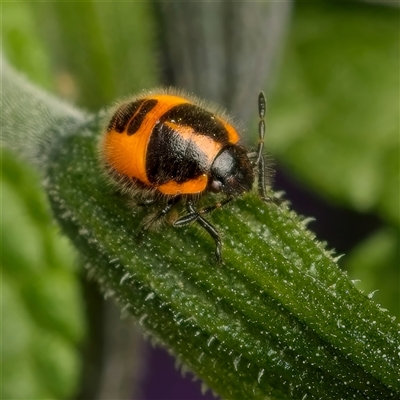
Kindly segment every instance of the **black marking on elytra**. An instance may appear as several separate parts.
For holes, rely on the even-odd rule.
[[[181,104],[174,107],[161,116],[160,121],[161,123],[169,121],[178,125],[191,127],[198,134],[210,137],[214,140],[223,144],[224,145],[229,143],[229,135],[222,122],[217,119],[215,115],[195,105],[188,103]]]
[[[130,122],[127,131],[128,136],[130,136],[136,133],[140,128],[146,115],[155,107],[158,102],[158,100],[152,99],[148,99],[143,102],[138,112],[134,116]]]
[[[141,99],[139,100],[133,101],[129,103],[125,103],[121,105],[115,113],[110,122],[108,126],[108,132],[114,130],[119,133],[123,133],[129,121],[139,108],[145,100]]]
[[[197,177],[206,172],[209,167],[207,158],[203,151],[199,148],[193,140],[185,139],[180,133],[169,126],[159,122],[154,128],[147,148],[146,165],[146,173],[150,182],[156,184],[163,184],[172,180],[181,183],[188,181]]]

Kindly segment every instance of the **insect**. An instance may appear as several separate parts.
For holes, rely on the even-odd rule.
[[[144,204],[161,204],[159,210],[142,221],[142,232],[151,228],[166,216],[179,201],[184,203],[187,213],[174,221],[173,225],[177,227],[196,222],[210,234],[216,245],[215,253],[218,262],[222,261],[222,240],[217,230],[204,216],[225,205],[241,194],[252,189],[256,174],[258,178],[258,192],[262,199],[267,200],[264,148],[266,100],[264,94],[260,93],[258,98],[259,120],[259,138],[256,152],[248,152],[246,148],[239,143],[240,137],[229,118],[222,114],[216,113],[205,107],[196,99],[188,98],[169,90],[155,93],[151,92],[136,97],[119,105],[114,112],[107,126],[100,145],[101,157],[109,175],[124,191]],[[197,205],[199,198],[209,192],[221,193],[225,196],[222,200],[211,206],[199,209]]]

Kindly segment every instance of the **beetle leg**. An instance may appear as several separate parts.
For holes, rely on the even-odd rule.
[[[205,214],[210,212],[217,208],[218,208],[232,200],[231,196],[221,203],[199,210],[195,208],[192,200],[188,200],[186,204],[188,214],[180,218],[174,222],[173,226],[183,226],[195,221],[204,229],[208,232],[215,242],[216,246],[215,254],[217,259],[218,264],[222,262],[222,243],[221,238],[218,232],[214,226],[199,214]]]
[[[233,200],[233,197],[228,197],[221,202],[215,203],[214,205],[210,206],[197,210],[193,207],[193,212],[189,212],[189,213],[177,219],[173,224],[176,227],[185,225],[194,221],[201,215],[208,214],[215,210],[215,209],[220,208],[227,204],[228,203]],[[191,200],[192,204],[193,206],[193,202]]]
[[[145,199],[137,203],[138,206],[149,206],[155,204],[157,202],[157,198],[154,197],[154,198]]]
[[[220,208],[224,206],[233,200],[234,199],[232,196],[226,198],[221,202],[215,203],[214,205],[207,207],[201,209],[196,212],[201,215],[210,213],[216,209]]]
[[[181,196],[176,196],[169,200],[163,209],[151,215],[147,218],[144,218],[141,224],[140,230],[139,231],[137,235],[137,240],[141,240],[144,234],[144,232],[152,228],[153,224],[154,225],[168,214],[176,203],[181,200]]]

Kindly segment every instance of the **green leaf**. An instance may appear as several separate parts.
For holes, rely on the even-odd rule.
[[[79,284],[76,273],[71,267],[73,260],[72,249],[65,239],[55,234],[55,227],[50,224],[49,212],[42,194],[38,189],[37,176],[7,152],[2,149],[1,169],[2,205],[1,209],[2,277],[2,384],[1,397],[6,399],[72,397],[79,383],[80,363],[79,347],[84,331],[83,312],[81,308]]]
[[[63,2],[53,2],[35,3],[30,5],[34,21],[41,29],[41,36],[50,56],[59,91],[63,94],[73,99],[80,105],[95,110],[113,101],[116,97],[130,95],[140,89],[152,87],[156,84],[155,30],[151,4],[146,2],[130,2],[114,3],[86,1],[77,3]]]
[[[3,48],[2,49],[14,66],[24,70],[32,81],[47,89],[54,89],[54,80],[51,71],[50,58],[40,38],[39,31],[41,24],[37,24],[33,19],[30,11],[28,2],[9,1],[11,2],[2,2],[1,16],[2,26],[1,31]]]
[[[339,269],[334,258],[306,229],[305,222],[286,206],[262,202],[254,193],[243,196],[231,205],[214,213],[210,219],[220,231],[224,239],[224,265],[217,265],[214,260],[214,244],[194,226],[179,230],[166,227],[162,231],[150,233],[138,243],[137,232],[146,210],[130,205],[127,199],[115,192],[105,177],[98,155],[98,142],[102,129],[101,117],[85,118],[79,112],[36,92],[8,69],[3,68],[7,77],[4,87],[5,108],[3,118],[14,116],[22,111],[23,115],[12,123],[1,121],[5,127],[3,140],[6,145],[42,149],[42,153],[31,149],[45,179],[45,188],[50,198],[55,215],[66,233],[81,252],[90,275],[97,279],[106,296],[114,296],[125,310],[135,316],[147,332],[171,351],[184,365],[184,370],[190,369],[217,393],[226,398],[305,398],[396,398],[400,393],[399,327],[390,315],[357,289]],[[24,132],[25,141],[15,140],[14,134],[25,120],[36,121],[33,125],[44,142]],[[19,102],[28,102],[33,96],[32,107],[20,107]],[[55,108],[53,118],[45,118],[42,128],[40,115],[51,115]]]
[[[300,219],[285,207],[265,204],[252,195],[239,199],[232,207],[215,213],[213,220],[223,233],[225,266],[217,266],[213,260],[213,246],[207,238],[200,237],[194,227],[184,230],[169,229],[150,234],[139,244],[135,238],[144,211],[128,207],[127,200],[115,193],[104,178],[97,157],[97,134],[101,128],[95,124],[68,138],[53,157],[48,188],[55,213],[67,233],[87,258],[87,267],[91,275],[96,276],[105,291],[116,296],[122,304],[140,320],[142,325],[166,345],[213,389],[226,398],[242,398],[255,390],[254,398],[285,395],[300,398],[307,393],[311,398],[338,398],[352,393],[357,397],[391,396],[399,389],[398,370],[400,365],[395,343],[399,342],[398,327],[372,301],[360,293],[340,271],[332,258],[304,227]]]

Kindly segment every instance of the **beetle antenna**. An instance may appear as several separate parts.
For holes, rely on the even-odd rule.
[[[267,199],[266,190],[265,165],[264,149],[265,127],[266,100],[264,93],[261,91],[258,97],[258,106],[259,116],[258,135],[259,137],[258,142],[256,164],[258,168],[258,190],[260,195],[263,199]]]

